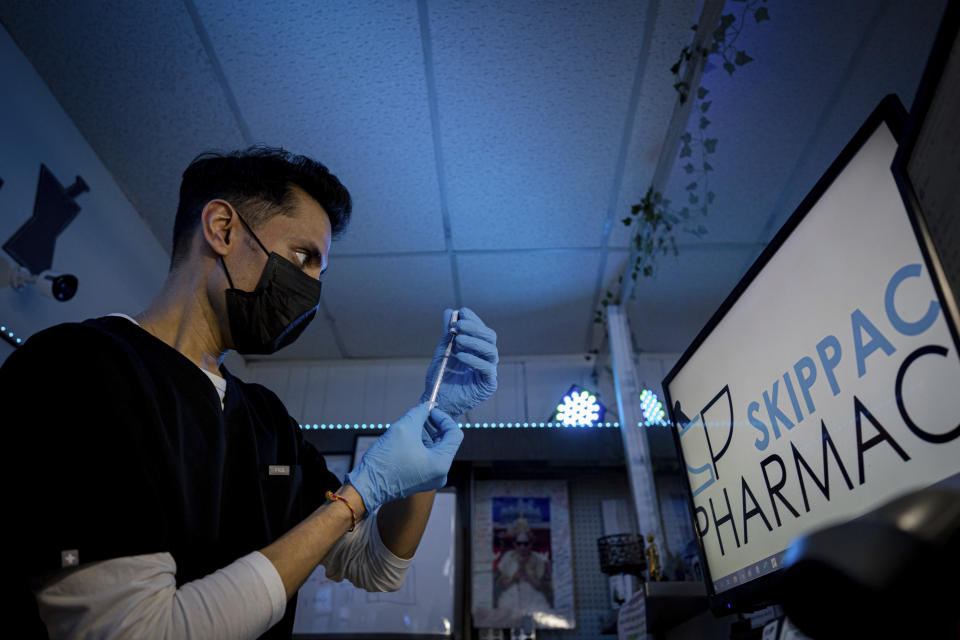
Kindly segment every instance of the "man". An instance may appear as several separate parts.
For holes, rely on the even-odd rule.
[[[456,337],[446,330],[429,369],[423,403],[448,341],[455,340],[452,373],[444,378],[435,410],[419,404],[392,425],[341,483],[270,390],[234,378],[221,364],[226,351],[269,354],[296,339],[315,314],[332,238],[344,231],[352,208],[349,193],[322,164],[275,149],[257,148],[224,156],[201,155],[183,172],[170,272],[161,293],[147,309],[135,317],[120,314],[52,328],[35,335],[0,368],[0,384],[10,411],[5,426],[15,454],[6,466],[15,523],[10,556],[21,599],[17,613],[34,612],[35,631],[55,637],[131,637],[242,638],[291,636],[297,590],[320,562],[333,579],[347,578],[367,590],[396,590],[400,585],[429,518],[435,489],[441,487],[463,436],[452,417],[473,408],[496,390],[496,336],[470,309],[462,309]]]
[[[497,578],[495,585],[495,597],[494,608],[509,609],[522,613],[543,612],[552,609],[553,596],[550,563],[543,553],[533,550],[534,536],[525,519],[520,518],[515,524],[514,531],[513,548],[503,553],[496,563]]]

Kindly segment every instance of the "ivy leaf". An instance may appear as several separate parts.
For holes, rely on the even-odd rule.
[[[690,183],[686,186],[686,190],[691,191],[697,188],[697,182],[695,181]]]
[[[742,51],[738,51],[735,57],[735,62],[737,66],[742,66],[754,60],[753,58],[749,56],[746,52],[741,50]]]
[[[715,198],[715,193],[711,191],[708,191],[707,196],[707,203],[712,204]]]
[[[622,219],[622,221],[625,226],[630,226],[630,225],[632,222],[632,218],[629,217]]]
[[[653,272],[652,267],[651,265],[645,265],[643,269],[643,274],[646,278],[651,276]]]
[[[606,297],[609,298],[613,298],[613,293],[609,291],[606,292]]]
[[[681,141],[685,144],[689,144],[691,142],[692,138],[692,134],[688,132],[686,132],[680,137]]]
[[[635,281],[637,278],[637,273],[635,272],[631,274],[631,278]]]
[[[769,20],[770,18],[766,7],[761,7],[754,12],[754,16],[757,23],[759,23],[765,20]]]
[[[685,144],[682,148],[679,155],[680,158],[687,157],[692,155],[692,151],[690,147],[690,146]]]
[[[718,139],[714,138],[709,138],[704,141],[704,147],[707,153],[714,153],[717,145]]]
[[[733,74],[736,68],[734,64],[728,61],[727,61],[723,63],[723,68],[731,75]]]
[[[695,169],[694,165],[691,163],[687,163],[684,167],[685,172],[688,174],[694,173]]]
[[[693,193],[691,192],[689,196],[689,202],[692,204],[697,204],[699,201],[698,197]]]
[[[683,95],[689,88],[688,83],[681,81],[674,83],[673,87],[679,92]]]
[[[712,101],[706,101],[701,104],[701,113],[706,113],[709,109],[712,103]]]
[[[702,100],[709,92],[709,90],[708,90],[703,87],[699,87],[698,90],[698,98]]]
[[[672,75],[678,75],[681,64],[680,60],[673,65],[671,66],[670,70]]]
[[[607,300],[603,300],[602,299],[601,304],[603,307],[607,307],[609,305],[609,301]]]
[[[707,118],[701,116],[699,124],[699,129],[703,130],[709,126],[710,122]]]
[[[709,163],[705,161],[703,164],[703,168],[705,172],[714,170],[714,168]]]
[[[642,208],[642,204],[635,204],[631,206],[631,213],[632,215],[636,215],[640,212]]]

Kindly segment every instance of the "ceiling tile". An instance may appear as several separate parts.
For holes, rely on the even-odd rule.
[[[791,164],[792,171],[788,180],[778,192],[778,198],[756,230],[756,239],[766,242],[774,235],[826,171],[885,95],[896,93],[906,109],[910,109],[946,4],[943,0],[931,0],[923,3],[890,2],[883,5],[875,26],[859,44],[861,48],[855,59],[846,63],[843,80],[830,88],[835,92],[829,109],[818,113],[818,127],[812,131],[804,149],[793,150],[786,158]]]
[[[599,265],[600,254],[599,250],[569,250],[565,251],[549,251],[459,254],[457,258],[463,302],[479,314],[498,333],[498,345],[502,356],[527,355],[533,350],[540,354],[583,353],[591,316],[589,311]]]
[[[629,1],[546,3],[519,3],[502,0],[487,0],[469,3],[434,3],[429,6],[443,153],[445,158],[453,245],[458,249],[554,247],[597,247],[601,242],[633,80],[636,72],[646,12],[643,4]]]
[[[444,255],[411,257],[334,257],[324,284],[324,299],[335,320],[349,356],[355,358],[422,357],[428,360],[440,339],[443,309],[455,306],[450,258]]]
[[[302,1],[274,0],[233,3],[228,10],[215,0],[197,0],[197,7],[238,104],[256,142],[282,146],[322,161],[349,189],[354,199],[353,221],[337,250],[343,253],[445,250],[437,173],[416,2],[378,2],[376,11],[363,3],[350,6]]]
[[[197,153],[210,148],[234,148],[244,142],[188,14],[181,3],[143,3],[114,1],[93,3],[0,3],[0,19],[120,185],[129,199],[151,226],[166,250],[170,248],[181,173]]]
[[[759,255],[761,247],[744,245],[701,245],[683,250],[678,257],[665,258],[653,277],[638,277],[634,298],[627,305],[628,315],[636,347],[642,352],[669,353],[683,352],[744,275],[746,265]]]

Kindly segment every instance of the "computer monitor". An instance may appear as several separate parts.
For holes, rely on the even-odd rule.
[[[691,344],[662,383],[682,463],[711,606],[716,613],[751,610],[768,604],[790,541],[802,533],[859,516],[905,492],[957,478],[960,467],[960,361],[955,320],[943,311],[946,301],[931,277],[929,246],[918,233],[913,211],[905,207],[891,171],[905,114],[897,97],[889,96],[882,101]]]

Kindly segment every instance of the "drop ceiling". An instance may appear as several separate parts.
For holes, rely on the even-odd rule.
[[[632,229],[620,223],[649,187],[676,100],[670,69],[700,16],[700,3],[687,0],[342,2],[160,0],[149,2],[0,2],[0,19],[162,244],[169,248],[180,173],[198,152],[264,143],[312,156],[330,167],[354,194],[354,218],[344,239],[333,244],[321,315],[299,341],[275,357],[297,359],[422,357],[433,352],[443,307],[470,306],[498,331],[503,356],[579,353],[603,347],[603,331],[593,323],[593,311],[627,266]],[[682,352],[884,94],[896,93],[909,109],[946,1],[769,0],[770,20],[757,23],[749,13],[737,42],[754,60],[730,75],[711,57],[701,82],[710,92],[710,135],[718,139],[709,186],[716,194],[701,237],[678,233],[679,256],[660,259],[654,277],[640,279],[628,307],[635,344],[640,351]],[[680,197],[687,179],[679,159],[668,183],[667,196]],[[748,4],[727,0],[724,12],[739,16]]]

